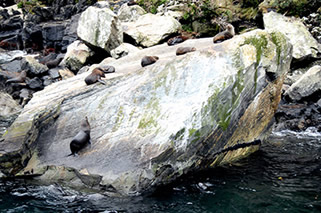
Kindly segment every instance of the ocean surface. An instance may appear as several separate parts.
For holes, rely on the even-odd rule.
[[[169,186],[161,188],[154,194],[147,197],[123,198],[111,198],[98,194],[90,194],[82,193],[56,185],[42,186],[28,185],[21,181],[0,181],[0,212],[131,212],[145,212],[196,213],[219,212],[315,212],[321,212],[321,135],[313,127],[304,132],[297,133],[289,131],[274,132],[268,140],[263,143],[260,150],[249,157],[232,165],[214,169],[185,177]]]

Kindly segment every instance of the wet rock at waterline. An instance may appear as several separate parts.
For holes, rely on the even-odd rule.
[[[316,57],[319,50],[320,52],[318,43],[313,37],[308,30],[304,25],[301,20],[294,17],[287,17],[277,13],[273,12],[265,13],[263,17],[264,21],[264,26],[266,30],[271,31],[276,30],[282,32],[285,36],[289,38],[290,42],[293,46],[293,58],[300,60],[308,56]]]
[[[212,44],[212,38],[187,40],[182,44],[171,46],[164,44],[142,50],[119,59],[110,61],[108,65],[116,67],[117,72],[106,75],[106,85],[99,84],[85,85],[84,78],[89,74],[86,72],[48,86],[44,90],[37,92],[2,138],[0,153],[0,167],[2,173],[24,177],[29,175],[33,180],[47,183],[58,182],[77,188],[84,188],[101,191],[111,195],[135,195],[153,190],[157,186],[169,183],[188,171],[196,171],[232,162],[248,155],[258,149],[258,143],[249,143],[262,138],[272,119],[279,103],[284,76],[290,65],[292,47],[281,33],[270,34],[260,29],[234,37],[219,44]],[[69,153],[69,143],[78,131],[79,124],[87,115],[91,128],[92,144],[81,151],[78,157],[66,157]],[[159,55],[157,63],[141,68],[140,61],[144,55]],[[196,51],[178,57],[175,55],[177,47],[186,46],[196,46]]]
[[[84,41],[93,46],[101,48],[105,50],[109,53],[113,49],[119,46],[123,41],[123,34],[120,22],[117,17],[110,9],[106,8],[99,8],[92,6],[84,11],[81,15],[79,19],[77,31],[78,36]]]

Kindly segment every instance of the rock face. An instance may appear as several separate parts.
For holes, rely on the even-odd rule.
[[[176,33],[181,28],[181,24],[173,18],[169,16],[161,16],[150,14],[146,14],[141,16],[134,22],[123,23],[124,34],[126,34],[135,40],[137,44],[148,47],[158,44],[162,40],[172,34]]]
[[[77,30],[77,33],[80,38],[91,45],[97,47],[104,49],[108,52],[113,49],[120,45],[123,41],[123,31],[122,33],[120,22],[117,17],[110,9],[106,8],[99,8],[92,6],[85,10],[80,17]]]
[[[308,56],[316,57],[318,50],[318,43],[313,37],[304,25],[299,19],[292,17],[286,17],[280,14],[274,12],[270,12],[263,15],[264,22],[264,26],[266,30],[271,31],[275,30],[279,31],[283,33],[288,37],[290,41],[293,46],[293,58],[298,59],[298,60]]]
[[[317,92],[321,92],[321,66],[315,66],[311,68],[310,68],[306,73],[302,75],[300,79],[299,79],[294,83],[291,86],[285,93],[285,96],[289,96],[291,100],[295,101],[299,101],[303,98],[306,98],[312,95]]]
[[[175,46],[161,45],[145,49],[109,63],[116,68],[116,73],[106,74],[106,85],[100,84],[86,85],[84,80],[88,72],[77,75],[72,78],[52,84],[41,91],[37,92],[5,134],[0,145],[0,170],[5,175],[27,176],[34,177],[34,180],[49,183],[58,181],[69,186],[103,191],[107,194],[128,196],[150,191],[159,185],[166,184],[191,171],[196,171],[232,162],[248,155],[258,149],[258,143],[250,143],[258,139],[262,139],[277,108],[279,102],[284,76],[290,65],[292,47],[282,33],[275,32],[270,34],[260,29],[234,37],[219,44],[213,44],[212,38],[188,40]],[[81,151],[77,157],[65,157],[70,153],[69,144],[80,128],[80,123],[87,115],[91,128],[92,144]],[[141,58],[146,55],[156,55],[160,59],[155,63],[143,68],[140,64]],[[182,46],[195,46],[197,51],[180,56],[175,55],[176,49]]]
[[[10,95],[3,92],[0,92],[0,137],[2,136],[6,129],[6,128],[10,126],[16,118],[20,112],[21,110],[21,106],[15,101],[13,99]]]

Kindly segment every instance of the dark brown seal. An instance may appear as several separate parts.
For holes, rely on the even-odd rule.
[[[46,62],[45,64],[49,69],[57,67],[62,60],[64,58],[61,57],[59,58],[57,58],[53,60]]]
[[[169,39],[167,42],[168,45],[171,46],[176,44],[181,43],[188,39],[189,39],[189,37],[181,35],[174,37]]]
[[[136,4],[138,3],[133,0],[129,0],[131,1],[127,2],[127,5],[129,6],[138,5]]]
[[[72,140],[70,144],[70,146],[71,154],[69,155],[68,156],[77,154],[80,150],[84,148],[86,145],[91,143],[90,140],[90,124],[89,124],[87,116],[86,116],[84,120],[82,121],[80,130],[77,134]]]
[[[27,75],[27,73],[24,69],[23,71],[21,71],[19,75],[16,77],[10,79],[5,82],[6,83],[24,83],[26,79]]]
[[[187,53],[190,52],[196,51],[196,48],[194,47],[179,47],[178,49],[177,47],[176,54],[177,55],[182,55]]]
[[[234,27],[230,24],[228,24],[226,28],[227,29],[223,31],[214,36],[213,41],[215,43],[221,42],[228,39],[232,38],[235,34]]]
[[[141,65],[142,67],[155,63],[159,58],[160,57],[154,56],[144,56],[141,61]]]
[[[85,83],[88,85],[96,83],[98,81],[103,84],[107,84],[102,80],[101,81],[101,77],[105,77],[105,75],[102,69],[100,68],[95,68],[90,75],[88,75],[85,79]]]

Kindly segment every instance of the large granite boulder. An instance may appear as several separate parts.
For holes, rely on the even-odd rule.
[[[287,17],[277,13],[273,12],[268,12],[270,13],[265,13],[263,17],[265,29],[269,31],[274,31],[276,30],[282,32],[290,41],[293,46],[293,58],[300,60],[308,56],[316,57],[319,49],[318,43],[313,37],[308,30],[301,21],[300,19],[293,17]]]
[[[130,22],[135,21],[142,15],[146,14],[146,11],[138,5],[128,6],[127,4],[123,4],[120,8],[117,14],[118,14],[118,19],[123,22]]]
[[[123,34],[120,22],[115,14],[108,8],[100,8],[92,6],[84,11],[80,17],[79,20],[77,31],[78,36],[83,40],[92,46],[102,48],[108,52],[113,49],[120,45],[123,41]]]
[[[7,131],[0,144],[0,171],[7,176],[31,177],[35,181],[47,183],[58,182],[74,187],[96,190],[113,195],[135,195],[153,190],[157,186],[169,183],[187,172],[206,169],[235,161],[248,155],[259,148],[259,139],[263,138],[278,106],[284,77],[290,65],[292,47],[283,34],[277,32],[271,33],[261,30],[256,30],[235,37],[219,44],[213,44],[212,38],[196,39],[189,40],[175,46],[164,44],[145,49],[116,60],[107,60],[96,66],[113,65],[116,69],[116,73],[106,74],[105,85],[99,83],[88,86],[83,82],[89,71],[50,85],[43,90],[34,94],[33,98],[25,107],[19,116]],[[91,145],[83,149],[77,157],[70,156],[69,144],[78,131],[86,115],[91,126]],[[140,62],[144,55],[155,55],[159,57],[158,61],[152,65],[142,68]],[[175,54],[177,47],[194,46],[198,51],[179,56]]]
[[[149,47],[157,44],[172,34],[177,33],[180,28],[181,28],[181,24],[175,19],[169,16],[161,16],[150,14],[149,13],[139,17],[136,22],[127,22],[123,24],[124,33],[134,39],[136,43],[145,47]]]
[[[294,83],[293,83],[289,89],[287,89],[284,95],[289,97],[291,100],[296,101],[300,101],[300,100],[305,98],[305,99],[312,95],[316,95],[316,93],[320,94],[316,96],[320,97],[321,89],[321,66],[317,65],[311,68],[305,73]]]

